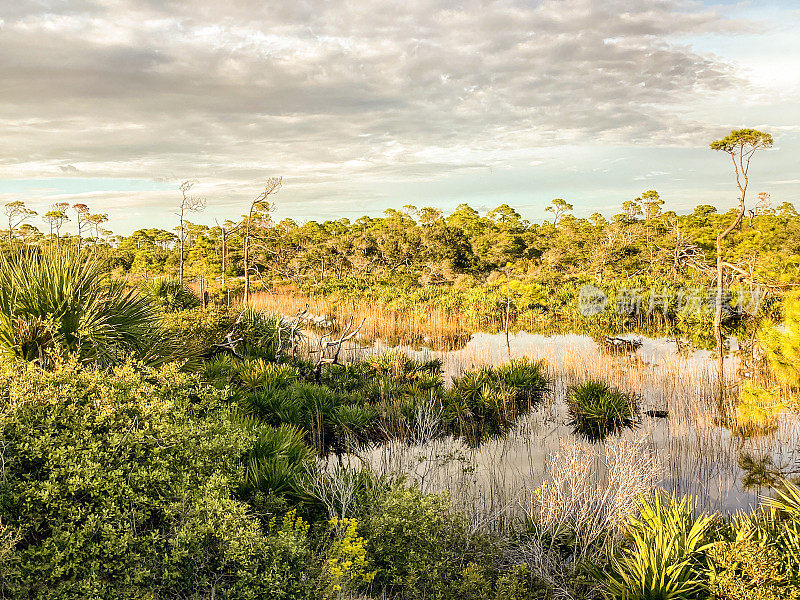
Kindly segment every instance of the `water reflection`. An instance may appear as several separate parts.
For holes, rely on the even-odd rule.
[[[546,458],[559,448],[560,439],[574,436],[574,423],[565,400],[570,386],[595,378],[637,397],[641,416],[638,428],[617,433],[624,439],[644,440],[651,453],[659,457],[664,466],[664,487],[673,492],[697,496],[701,508],[730,513],[755,507],[763,480],[752,476],[751,463],[740,460],[743,455],[755,456],[773,465],[800,465],[800,428],[797,417],[781,410],[770,422],[770,427],[747,436],[730,425],[729,407],[719,401],[716,357],[713,351],[692,349],[684,340],[622,336],[642,343],[623,352],[607,352],[597,340],[581,334],[541,335],[522,333],[510,335],[507,347],[505,334],[474,333],[463,348],[449,352],[391,346],[378,341],[367,352],[381,353],[398,348],[416,359],[441,359],[446,382],[482,365],[501,365],[513,358],[545,359],[553,383],[549,399],[522,418],[503,436],[480,438],[480,446],[451,438],[412,447],[391,444],[372,450],[367,458],[378,468],[407,470],[413,478],[422,478],[428,489],[451,488],[454,498],[463,497],[489,512],[523,502],[543,480]],[[730,339],[725,357],[723,386],[737,389],[738,347],[735,339]],[[597,471],[602,476],[602,460]]]

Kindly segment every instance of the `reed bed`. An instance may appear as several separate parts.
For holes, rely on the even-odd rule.
[[[465,315],[456,311],[446,311],[427,304],[406,308],[391,308],[381,303],[368,304],[332,296],[321,297],[305,294],[289,289],[279,289],[274,291],[253,293],[250,302],[254,309],[291,315],[308,308],[309,312],[328,321],[344,323],[351,319],[357,323],[364,321],[360,334],[360,340],[370,343],[380,340],[391,345],[424,346],[442,350],[448,350],[463,347],[469,339],[470,326]]]

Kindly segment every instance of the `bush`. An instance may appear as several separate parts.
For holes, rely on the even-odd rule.
[[[70,355],[82,362],[106,366],[119,363],[132,355],[138,360],[153,364],[159,364],[176,357],[177,346],[169,335],[158,326],[158,313],[151,300],[117,282],[110,281],[95,262],[84,261],[68,251],[51,249],[36,253],[17,253],[9,257],[0,254],[0,353],[9,358],[21,358],[48,367]]]
[[[589,380],[581,384],[574,386],[568,390],[567,399],[567,405],[571,418],[571,423],[576,432],[590,441],[598,441],[625,428],[633,427],[638,415],[638,404],[635,398],[601,381]]]
[[[16,597],[79,598],[177,598],[215,595],[221,598],[286,598],[298,588],[308,549],[305,538],[296,532],[260,531],[259,522],[248,516],[246,506],[229,493],[239,480],[241,459],[252,443],[252,434],[232,420],[219,391],[199,385],[196,378],[178,372],[174,366],[138,370],[128,364],[107,372],[81,368],[73,362],[48,372],[29,364],[17,363],[0,365],[0,439],[4,440],[5,473],[0,483],[0,520],[17,538],[6,558],[7,565],[0,576],[0,594]]]
[[[141,284],[140,288],[142,292],[152,298],[157,305],[165,312],[173,312],[195,308],[201,305],[200,297],[199,299],[188,286],[182,284],[179,280],[166,277],[158,277]]]
[[[223,342],[227,333],[231,331],[238,315],[238,311],[225,307],[211,306],[207,308],[196,308],[163,314],[161,318],[162,327],[172,336],[183,340],[185,345],[195,349],[196,354],[208,351],[215,345]]]
[[[468,565],[471,571],[483,569],[492,563],[494,549],[486,539],[468,533],[463,515],[452,511],[447,493],[425,495],[416,488],[397,485],[377,501],[367,519],[365,531],[368,542],[367,547],[376,570],[374,585],[388,593],[401,593],[403,598],[435,599],[456,597]]]
[[[692,503],[686,498],[679,500],[662,492],[649,500],[642,500],[640,504],[641,517],[631,518],[625,531],[627,544],[618,555],[612,557],[607,573],[602,578],[602,590],[607,598],[617,600],[653,600],[664,599],[687,600],[699,597],[705,588],[703,554],[710,546],[706,544],[712,519],[708,515],[694,516]]]

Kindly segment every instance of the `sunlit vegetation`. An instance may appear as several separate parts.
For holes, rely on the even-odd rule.
[[[383,217],[304,223],[271,221],[271,202],[283,184],[277,177],[251,203],[243,220],[208,228],[187,220],[205,205],[182,186],[178,233],[153,229],[113,238],[87,206],[56,205],[45,214],[46,235],[29,224],[35,216],[23,203],[9,203],[0,266],[0,598],[116,599],[537,600],[573,599],[780,600],[800,597],[800,492],[797,465],[781,463],[755,443],[778,431],[800,394],[800,300],[785,289],[800,282],[800,216],[787,202],[774,207],[765,196],[747,213],[743,188],[738,211],[721,214],[708,205],[683,216],[667,210],[657,191],[647,190],[612,217],[577,218],[566,199],[552,200],[547,222],[531,224],[506,204],[481,215],[464,204],[448,216],[433,208],[391,210]],[[667,492],[664,463],[651,448],[655,418],[687,437],[712,426],[735,444],[743,488],[758,488],[762,502],[737,515],[708,512],[699,499]],[[675,346],[697,342],[708,348],[715,319],[726,333],[738,333],[749,356],[738,363],[738,373],[691,371],[677,357],[643,361],[640,340],[614,334],[636,328],[675,333]],[[591,331],[597,352],[593,365],[576,355],[512,358],[513,330]],[[514,496],[478,497],[474,458],[491,448],[502,455],[511,436],[527,439]],[[443,358],[401,346],[457,348],[478,331],[501,332],[505,353],[449,371]],[[742,130],[720,141],[718,149],[735,154],[752,142],[767,148],[765,133]],[[544,412],[566,432],[546,447],[548,434],[525,420]],[[605,304],[594,314],[581,313],[580,289],[588,283]],[[639,393],[646,373],[658,370],[661,406]],[[63,233],[72,212],[82,225],[77,237]],[[754,305],[749,288],[763,284],[770,291]],[[667,405],[667,391],[678,389],[684,402]],[[375,339],[401,347],[377,352]],[[725,302],[709,304],[709,289]]]
[[[600,381],[590,380],[574,386],[567,393],[567,404],[575,431],[591,441],[599,441],[605,439],[608,435],[617,433],[623,429],[633,427],[638,417],[638,404],[636,398]]]

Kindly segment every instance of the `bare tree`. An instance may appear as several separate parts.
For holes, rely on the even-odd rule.
[[[222,225],[217,224],[221,232],[221,261],[222,283],[222,287],[224,291],[226,299],[226,305],[230,306],[230,292],[227,281],[227,269],[228,265],[227,261],[228,247],[228,241],[231,234],[238,230],[241,224],[237,225],[227,219]]]
[[[250,204],[248,214],[245,218],[244,257],[244,266],[243,264],[245,278],[244,299],[245,304],[249,301],[250,291],[251,251],[252,224],[255,216],[259,214],[268,214],[271,209],[268,198],[278,192],[282,185],[282,177],[273,177],[268,179],[265,185],[264,191],[254,198]]]
[[[185,216],[187,212],[200,212],[206,207],[206,199],[189,195],[189,192],[197,182],[186,180],[180,184],[179,189],[182,195],[178,213],[176,213],[179,217],[179,246],[180,250],[179,267],[179,282],[183,284],[184,274],[185,246],[186,237],[185,224]]]
[[[36,212],[26,207],[24,202],[20,201],[5,203],[4,212],[8,220],[8,235],[9,243],[12,243],[14,229],[37,214]]]

